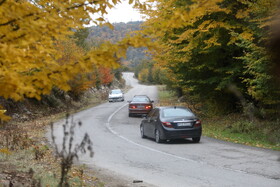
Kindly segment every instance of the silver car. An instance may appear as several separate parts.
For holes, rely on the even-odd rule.
[[[124,101],[124,93],[119,89],[113,89],[115,90],[111,90],[108,97],[109,102],[120,101]]]

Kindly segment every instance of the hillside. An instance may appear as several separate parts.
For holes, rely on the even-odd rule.
[[[125,36],[134,31],[141,30],[141,26],[142,22],[140,21],[134,21],[136,22],[120,23],[113,23],[114,29],[115,30],[111,30],[109,27],[105,26],[101,27],[95,26],[89,28],[89,34],[87,40],[87,42],[90,47],[97,46],[104,42],[104,41],[108,41],[114,43],[118,42],[119,41],[125,37]],[[127,66],[132,68],[137,66],[143,59],[147,59],[148,58],[145,54],[145,49],[147,48],[130,48],[127,52],[127,58],[122,60],[123,64]]]

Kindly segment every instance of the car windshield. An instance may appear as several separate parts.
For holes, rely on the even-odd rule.
[[[111,94],[120,94],[121,92],[121,90],[113,90],[112,89]]]
[[[145,97],[134,97],[132,100],[132,102],[150,102],[149,98]]]
[[[187,109],[177,108],[165,108],[167,109],[163,109],[162,114],[162,116],[166,118],[173,117],[190,117],[194,115],[189,111]]]

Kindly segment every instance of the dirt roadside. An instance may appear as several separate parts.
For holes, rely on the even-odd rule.
[[[136,179],[130,178],[126,176],[121,175],[112,171],[110,171],[106,169],[95,166],[91,169],[88,171],[93,174],[92,175],[96,176],[103,183],[104,187],[156,187],[156,186],[146,183],[144,180],[140,179]]]

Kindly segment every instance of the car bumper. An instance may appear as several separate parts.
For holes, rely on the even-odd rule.
[[[116,101],[123,101],[125,99],[121,97],[119,98],[108,98],[109,102]]]
[[[152,110],[141,110],[133,109],[129,109],[129,114],[137,114],[135,115],[139,114],[139,115],[143,114],[147,114]]]
[[[172,129],[162,128],[163,133],[163,139],[178,139],[191,138],[200,137],[202,134],[202,129],[201,127],[197,127],[197,128],[184,129]]]

